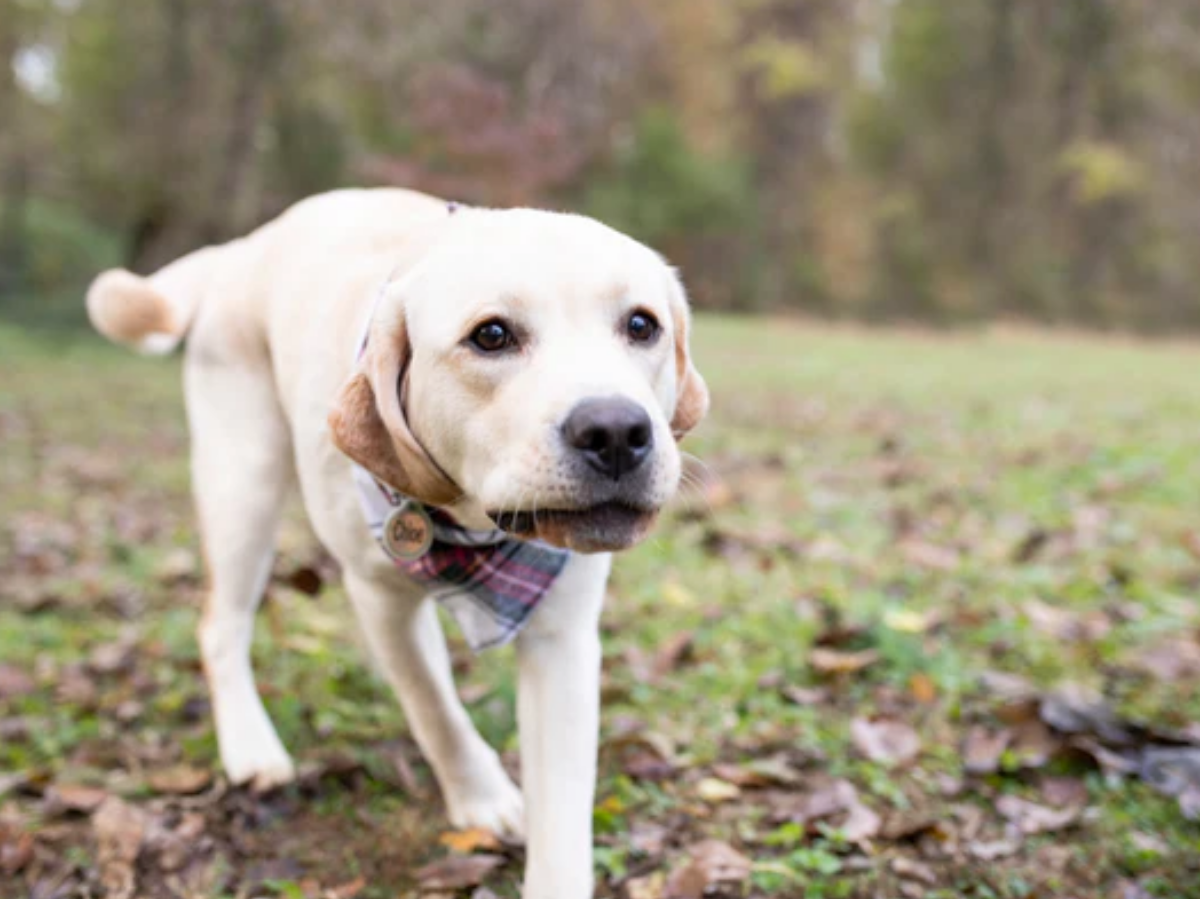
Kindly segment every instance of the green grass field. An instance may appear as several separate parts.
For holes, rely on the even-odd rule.
[[[707,837],[732,844],[752,865],[714,895],[836,897],[1200,897],[1200,825],[1144,777],[1112,773],[1152,742],[1190,753],[1200,738],[1200,348],[1015,332],[944,335],[872,332],[786,322],[701,318],[695,352],[713,391],[713,415],[684,446],[699,459],[688,489],[652,540],[618,560],[606,617],[605,725],[596,823],[601,896],[671,899]],[[177,360],[140,360],[88,337],[54,338],[0,326],[0,856],[0,896],[102,895],[86,784],[127,800],[177,836],[182,814],[200,831],[178,860],[148,842],[135,862],[141,896],[246,895],[395,897],[417,894],[416,868],[447,853],[437,840],[447,827],[427,769],[414,752],[398,707],[367,665],[340,589],[298,514],[289,521],[255,649],[259,681],[283,738],[310,773],[300,786],[264,799],[206,784],[216,753],[192,636],[200,596]],[[472,658],[454,637],[460,686],[486,736],[515,754],[512,651]],[[1038,701],[1066,685],[1095,692],[1128,725],[1116,741],[1086,721],[1073,734]],[[485,882],[496,896],[516,896],[520,862],[511,849]],[[857,800],[820,809],[838,780],[854,785]],[[316,597],[295,588],[317,573],[326,585]],[[197,779],[182,788],[162,771]]]

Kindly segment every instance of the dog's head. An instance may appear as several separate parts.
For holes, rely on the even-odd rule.
[[[678,485],[682,468],[676,443],[708,410],[707,388],[688,357],[688,303],[676,274],[650,249],[588,218],[527,210],[467,210],[447,221],[444,234],[415,269],[389,286],[375,314],[360,368],[345,386],[330,417],[333,440],[344,453],[399,491],[431,505],[448,505],[478,523],[490,521],[513,534],[585,552],[624,549],[642,538]]]

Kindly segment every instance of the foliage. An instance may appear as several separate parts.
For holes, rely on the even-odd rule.
[[[1200,18],[1191,0],[1084,0],[1080,2],[920,0],[586,0],[577,4],[524,0],[369,0],[344,8],[312,1],[90,0],[86,3],[0,0],[0,103],[8,126],[0,134],[0,291],[11,291],[38,235],[23,224],[37,200],[97,222],[136,270],[151,269],[187,249],[240,234],[308,193],[354,183],[403,185],[473,203],[586,209],[654,243],[686,271],[701,304],[736,309],[796,309],[830,316],[958,322],[1003,317],[1158,330],[1200,326],[1197,195],[1200,191]],[[57,287],[78,289],[79,270],[67,267]]]

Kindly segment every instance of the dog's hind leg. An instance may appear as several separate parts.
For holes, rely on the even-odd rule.
[[[292,780],[295,769],[265,710],[254,682],[250,656],[254,617],[269,578],[281,509],[292,474],[290,438],[266,365],[211,363],[200,353],[189,354],[185,377],[192,442],[193,486],[209,580],[209,590],[198,632],[201,655],[212,699],[221,760],[229,780],[265,789]]]
[[[400,701],[417,742],[433,768],[443,792],[451,822],[458,828],[483,827],[512,840],[523,836],[523,805],[521,796],[503,768],[496,753],[478,733],[455,691],[447,645],[432,601],[398,595],[395,583],[381,583],[346,571],[345,583],[371,648]]]

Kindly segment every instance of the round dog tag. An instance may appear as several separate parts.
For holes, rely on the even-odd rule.
[[[390,513],[384,523],[382,537],[383,548],[391,558],[403,561],[412,561],[420,558],[428,552],[433,542],[433,526],[429,515],[421,505],[410,502],[405,502]]]

